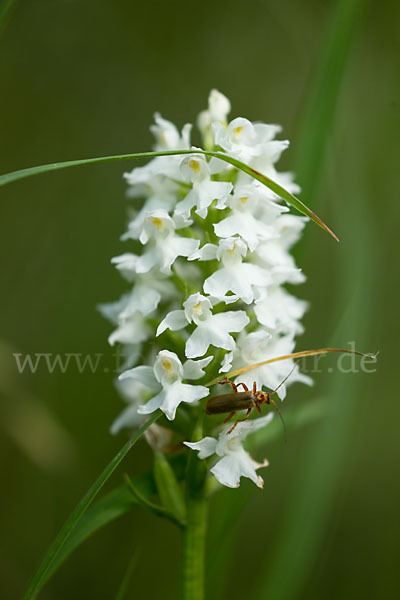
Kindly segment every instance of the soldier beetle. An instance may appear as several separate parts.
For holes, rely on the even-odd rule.
[[[225,424],[234,416],[236,412],[247,409],[245,417],[236,421],[227,433],[228,435],[233,432],[238,423],[245,421],[249,418],[252,410],[255,409],[261,414],[260,406],[265,404],[272,405],[277,412],[282,422],[285,432],[286,438],[286,428],[284,420],[280,411],[275,401],[271,398],[286,381],[292,373],[296,365],[296,363],[289,373],[281,383],[272,392],[265,392],[257,389],[256,382],[254,382],[252,390],[249,390],[245,383],[241,383],[235,384],[227,378],[222,379],[217,383],[230,385],[234,392],[210,397],[206,404],[206,414],[217,414],[230,413],[224,421]],[[237,390],[241,385],[245,391],[241,392]]]
[[[269,359],[265,361],[246,366],[218,377],[209,382],[207,387],[217,383],[230,385],[234,389],[232,393],[213,396],[207,400],[205,411],[208,415],[229,413],[228,417],[223,422],[227,422],[234,416],[237,411],[247,410],[245,417],[237,420],[227,433],[229,435],[234,430],[238,423],[248,419],[253,409],[256,409],[258,413],[262,413],[260,407],[265,404],[272,405],[279,415],[286,433],[285,424],[281,413],[275,401],[271,398],[288,379],[294,370],[296,363],[282,382],[272,392],[265,392],[257,389],[255,381],[251,390],[243,383],[234,383],[228,378],[237,376],[252,369],[271,363],[288,359],[298,359],[302,357],[312,356],[334,352],[342,352],[355,354],[376,358],[376,355],[365,354],[354,350],[334,348],[324,348],[316,350],[307,350]],[[238,389],[241,385],[245,389],[241,393]]]

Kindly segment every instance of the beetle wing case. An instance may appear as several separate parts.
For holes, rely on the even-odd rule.
[[[207,414],[220,414],[229,412],[238,411],[254,407],[253,393],[250,391],[246,392],[234,392],[232,393],[213,396],[207,401],[205,410]]]

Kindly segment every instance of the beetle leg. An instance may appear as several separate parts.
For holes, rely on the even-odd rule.
[[[262,412],[258,404],[256,404],[255,407],[258,413],[261,414]]]
[[[228,416],[229,417],[225,418],[223,422],[225,423],[227,422],[234,416],[235,412],[236,411],[232,411]]]
[[[217,383],[222,384],[226,384],[230,385],[233,389],[236,394],[238,390],[238,386],[227,378],[221,380]]]
[[[253,393],[255,396],[257,389],[256,382],[254,382],[253,385]]]
[[[243,386],[244,391],[246,391],[247,393],[248,389],[248,388],[246,384],[244,383],[239,383],[235,385],[237,386],[235,387],[239,388],[239,386]]]
[[[234,430],[240,421],[241,422],[245,421],[249,418],[252,408],[253,407],[251,407],[247,409],[247,412],[245,417],[241,419],[238,419],[230,429],[228,430],[227,435],[231,434]]]

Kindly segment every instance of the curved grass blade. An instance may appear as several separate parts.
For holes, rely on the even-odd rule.
[[[348,349],[332,348],[321,348],[323,349],[301,351],[273,358],[241,368],[219,376],[214,379],[205,385],[208,387],[225,378],[230,378],[246,372],[253,369],[275,362],[288,359],[293,359],[324,354],[331,352],[339,352],[355,354],[372,358],[376,358],[376,355],[362,353],[358,351]]]
[[[299,199],[271,179],[234,158],[227,155],[223,155],[226,157],[223,159],[262,183],[290,205],[297,209],[301,213],[307,216],[319,226],[327,232],[339,243],[339,239],[333,231],[310,209]],[[218,154],[218,158],[222,158],[219,152]],[[215,156],[218,153],[214,153]]]
[[[135,444],[149,427],[153,423],[161,416],[161,412],[157,412],[152,418],[148,420],[122,448],[106,467],[79,503],[62,528],[44,558],[38,570],[34,576],[24,596],[24,600],[32,600],[36,598],[46,579],[48,574],[51,570],[53,565],[76,525],[80,520],[100,490],[108,479],[125,457],[129,451]]]
[[[75,160],[44,165],[24,169],[1,175],[0,176],[0,186],[6,185],[15,181],[43,173],[76,166],[114,161],[152,158],[163,156],[170,156],[194,154],[200,154],[211,157],[217,158],[226,162],[262,183],[286,202],[301,213],[307,216],[319,226],[326,231],[337,241],[339,240],[329,227],[310,209],[301,201],[277,183],[240,161],[228,155],[221,152],[197,150],[171,150],[173,151],[151,152],[135,153]]]
[[[125,514],[137,505],[137,501],[132,494],[126,485],[122,485],[112,491],[97,502],[89,509],[76,526],[53,561],[44,578],[43,583],[47,582],[57,570],[69,555],[94,533],[112,521]],[[139,487],[143,495],[150,496],[155,492],[154,482],[149,474],[143,483],[139,480],[135,480],[135,484]]]
[[[92,505],[76,525],[73,530],[49,568],[43,582],[47,582],[71,553],[93,534],[100,529],[131,510],[133,508],[138,505],[137,499],[132,495],[131,491],[127,485],[121,485],[116,488]],[[157,493],[157,488],[152,471],[133,478],[134,484],[144,498],[150,498]],[[182,480],[184,478],[186,466],[186,456],[181,454],[171,458],[171,464],[178,480]]]
[[[129,585],[134,571],[138,561],[139,554],[136,549],[129,562],[123,577],[120,584],[116,595],[114,600],[123,600],[127,598],[127,594]]]
[[[136,500],[138,504],[150,512],[159,517],[168,519],[176,525],[180,527],[184,526],[185,523],[177,518],[174,514],[162,506],[150,501],[137,489],[135,485],[129,477],[127,473],[124,476],[126,483],[130,489],[131,493]]]
[[[369,0],[340,0],[332,4],[333,11],[329,26],[323,36],[323,44],[318,54],[318,62],[310,88],[305,108],[300,125],[295,149],[295,171],[302,189],[302,195],[308,203],[314,204],[314,199],[321,177],[325,174],[324,162],[326,151],[335,121],[335,117],[339,103],[338,99],[343,83],[344,75],[349,61],[351,47],[358,29],[362,23],[362,15]]]

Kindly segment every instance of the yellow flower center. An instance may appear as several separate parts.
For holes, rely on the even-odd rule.
[[[194,172],[199,173],[200,171],[200,165],[198,161],[197,160],[191,159],[189,162],[189,166]]]
[[[167,375],[171,375],[172,371],[172,364],[170,360],[166,359],[165,358],[162,362],[162,365],[167,374]]]
[[[161,218],[156,217],[152,217],[152,223],[159,229],[161,229],[163,226],[163,222]]]

